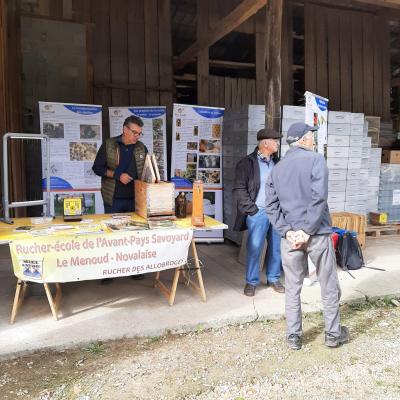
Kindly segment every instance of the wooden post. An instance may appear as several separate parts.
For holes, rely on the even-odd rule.
[[[209,105],[210,98],[209,97],[209,46],[199,52],[197,56],[197,103],[201,105]],[[209,0],[197,0],[197,40],[199,41],[203,39],[204,35],[208,30],[209,26]]]
[[[266,7],[264,7],[260,10],[259,10],[255,17],[255,37],[256,59],[256,104],[264,104],[265,94],[265,81],[266,59],[265,55],[266,47],[266,27],[265,23],[266,17]]]
[[[281,98],[282,84],[281,80],[282,75],[281,56],[283,2],[284,0],[270,0],[267,5],[266,24],[267,39],[266,40],[266,68],[265,91],[265,105],[266,109],[265,122],[266,127],[279,131],[280,126]]]

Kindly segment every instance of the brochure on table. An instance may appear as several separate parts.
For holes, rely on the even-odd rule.
[[[174,104],[173,110],[171,176],[177,191],[191,192],[193,180],[202,180],[204,184],[204,213],[218,220],[223,220],[222,175],[222,132],[224,108],[207,107],[192,105]],[[203,231],[194,233],[196,238],[219,241],[223,240],[223,233],[221,229],[216,231]],[[191,199],[191,195],[189,192],[186,198]]]
[[[311,126],[319,126],[318,135],[318,141],[317,148],[319,153],[324,154],[324,148],[327,143],[328,121],[328,108],[329,100],[325,98],[307,91],[305,94],[306,105],[305,108],[305,123]]]
[[[150,154],[154,153],[156,157],[161,179],[167,181],[167,161],[166,138],[166,107],[156,107],[109,107],[110,133],[110,137],[114,137],[120,135],[122,132],[123,124],[126,118],[133,115],[142,118],[144,125],[142,131],[143,135],[140,139],[146,146]]]
[[[83,213],[88,214],[100,214],[104,212],[102,199],[100,191],[101,185],[100,177],[96,176],[92,170],[92,166],[102,142],[102,107],[98,105],[45,102],[39,102],[41,133],[50,137],[50,166],[51,214],[62,215],[63,209],[63,201],[64,197],[78,196],[83,198]],[[42,151],[43,176],[46,176],[46,152]],[[44,178],[43,183],[43,190],[46,190],[46,182]]]

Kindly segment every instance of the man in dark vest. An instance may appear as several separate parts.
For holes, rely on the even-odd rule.
[[[92,168],[96,175],[101,176],[101,189],[104,205],[105,213],[135,212],[135,204],[134,180],[141,177],[147,150],[146,146],[138,139],[142,136],[143,121],[138,116],[130,116],[124,121],[122,134],[116,137],[108,139],[101,146],[97,154]]]
[[[130,116],[124,121],[122,134],[116,137],[108,139],[101,146],[97,154],[92,168],[96,175],[101,176],[101,191],[103,199],[105,213],[135,212],[135,204],[134,180],[140,178],[143,170],[146,155],[148,151],[146,147],[139,139],[142,135],[143,120],[136,116]],[[141,274],[132,276],[133,279],[143,279],[144,275]],[[102,280],[102,283],[108,283],[113,280],[108,278]]]
[[[280,281],[281,265],[280,245],[281,237],[274,229],[265,211],[265,207],[267,202],[265,189],[267,180],[278,160],[274,155],[278,151],[280,135],[277,131],[269,129],[263,129],[257,132],[258,145],[253,153],[239,161],[236,167],[235,181],[233,192],[237,206],[237,214],[234,229],[240,231],[248,229],[247,251],[246,282],[244,290],[245,296],[254,296],[256,289],[260,282],[260,257],[266,239],[268,244],[265,260],[267,280],[269,285],[277,292],[284,293],[284,288]]]

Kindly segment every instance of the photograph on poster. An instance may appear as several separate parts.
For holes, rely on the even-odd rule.
[[[80,126],[80,139],[90,139],[101,140],[100,133],[100,126],[98,125],[89,125],[83,124],[81,125]]]
[[[44,122],[43,125],[43,134],[47,135],[48,137],[52,139],[57,138],[64,138],[64,124],[62,123],[56,123]]]
[[[203,181],[206,184],[219,184],[220,182],[220,171],[218,170],[199,170],[198,173],[198,179]]]
[[[87,179],[92,178],[96,178],[97,175],[96,175],[92,169],[93,163],[89,162],[85,162],[84,165],[84,177]]]
[[[198,148],[198,143],[196,142],[187,142],[187,150],[191,151],[199,149]]]
[[[198,126],[194,126],[193,131],[193,136],[197,137],[199,133],[199,131]]]
[[[180,141],[181,137],[181,133],[180,132],[176,132],[176,141]]]
[[[204,214],[205,214],[213,218],[215,218],[216,212],[216,193],[214,192],[205,191],[203,195],[203,200]],[[193,196],[192,192],[188,192],[186,197],[188,201],[192,201]]]
[[[85,143],[75,142],[71,142],[69,143],[70,155],[70,161],[94,161],[96,156],[97,150],[97,143]]]
[[[197,168],[196,164],[187,164],[186,171],[183,172],[183,176],[182,177],[189,180],[193,182],[196,178]]]
[[[174,174],[175,177],[183,177],[184,173],[185,172],[181,170],[183,169],[175,169]]]
[[[62,174],[63,170],[63,163],[51,162],[50,167],[50,175],[53,176],[59,176]]]
[[[178,118],[176,120],[176,125],[177,127],[181,127],[181,120],[182,119]]]
[[[212,137],[217,139],[221,138],[221,125],[219,124],[213,124],[212,127]]]
[[[221,151],[221,144],[220,140],[211,140],[202,139],[199,143],[199,152],[204,153],[220,153]]]
[[[187,163],[197,163],[197,153],[187,153]]]
[[[95,214],[95,193],[88,192],[82,193],[72,192],[74,193],[63,193],[59,194],[59,193],[55,194],[53,199],[54,205],[54,216],[62,216],[64,208],[63,207],[63,202],[65,198],[77,197],[82,198],[82,210],[83,214]]]
[[[156,118],[152,120],[153,138],[153,146],[161,145],[162,147],[163,143],[163,119],[159,118]]]
[[[220,156],[212,155],[200,155],[199,158],[199,168],[220,168]]]

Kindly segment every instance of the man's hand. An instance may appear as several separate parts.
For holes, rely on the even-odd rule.
[[[298,241],[303,243],[307,243],[310,237],[307,233],[302,230],[298,230],[300,231],[296,231],[296,234],[298,238]]]
[[[122,173],[119,178],[121,183],[126,184],[130,183],[133,179],[131,176],[126,173]]]
[[[296,232],[291,230],[286,233],[286,239],[293,244],[296,243]]]
[[[300,249],[303,245],[307,243],[310,237],[311,236],[307,234],[302,230],[298,230],[300,231],[288,231],[286,234],[286,239],[292,244],[292,248],[298,250],[296,249]]]

